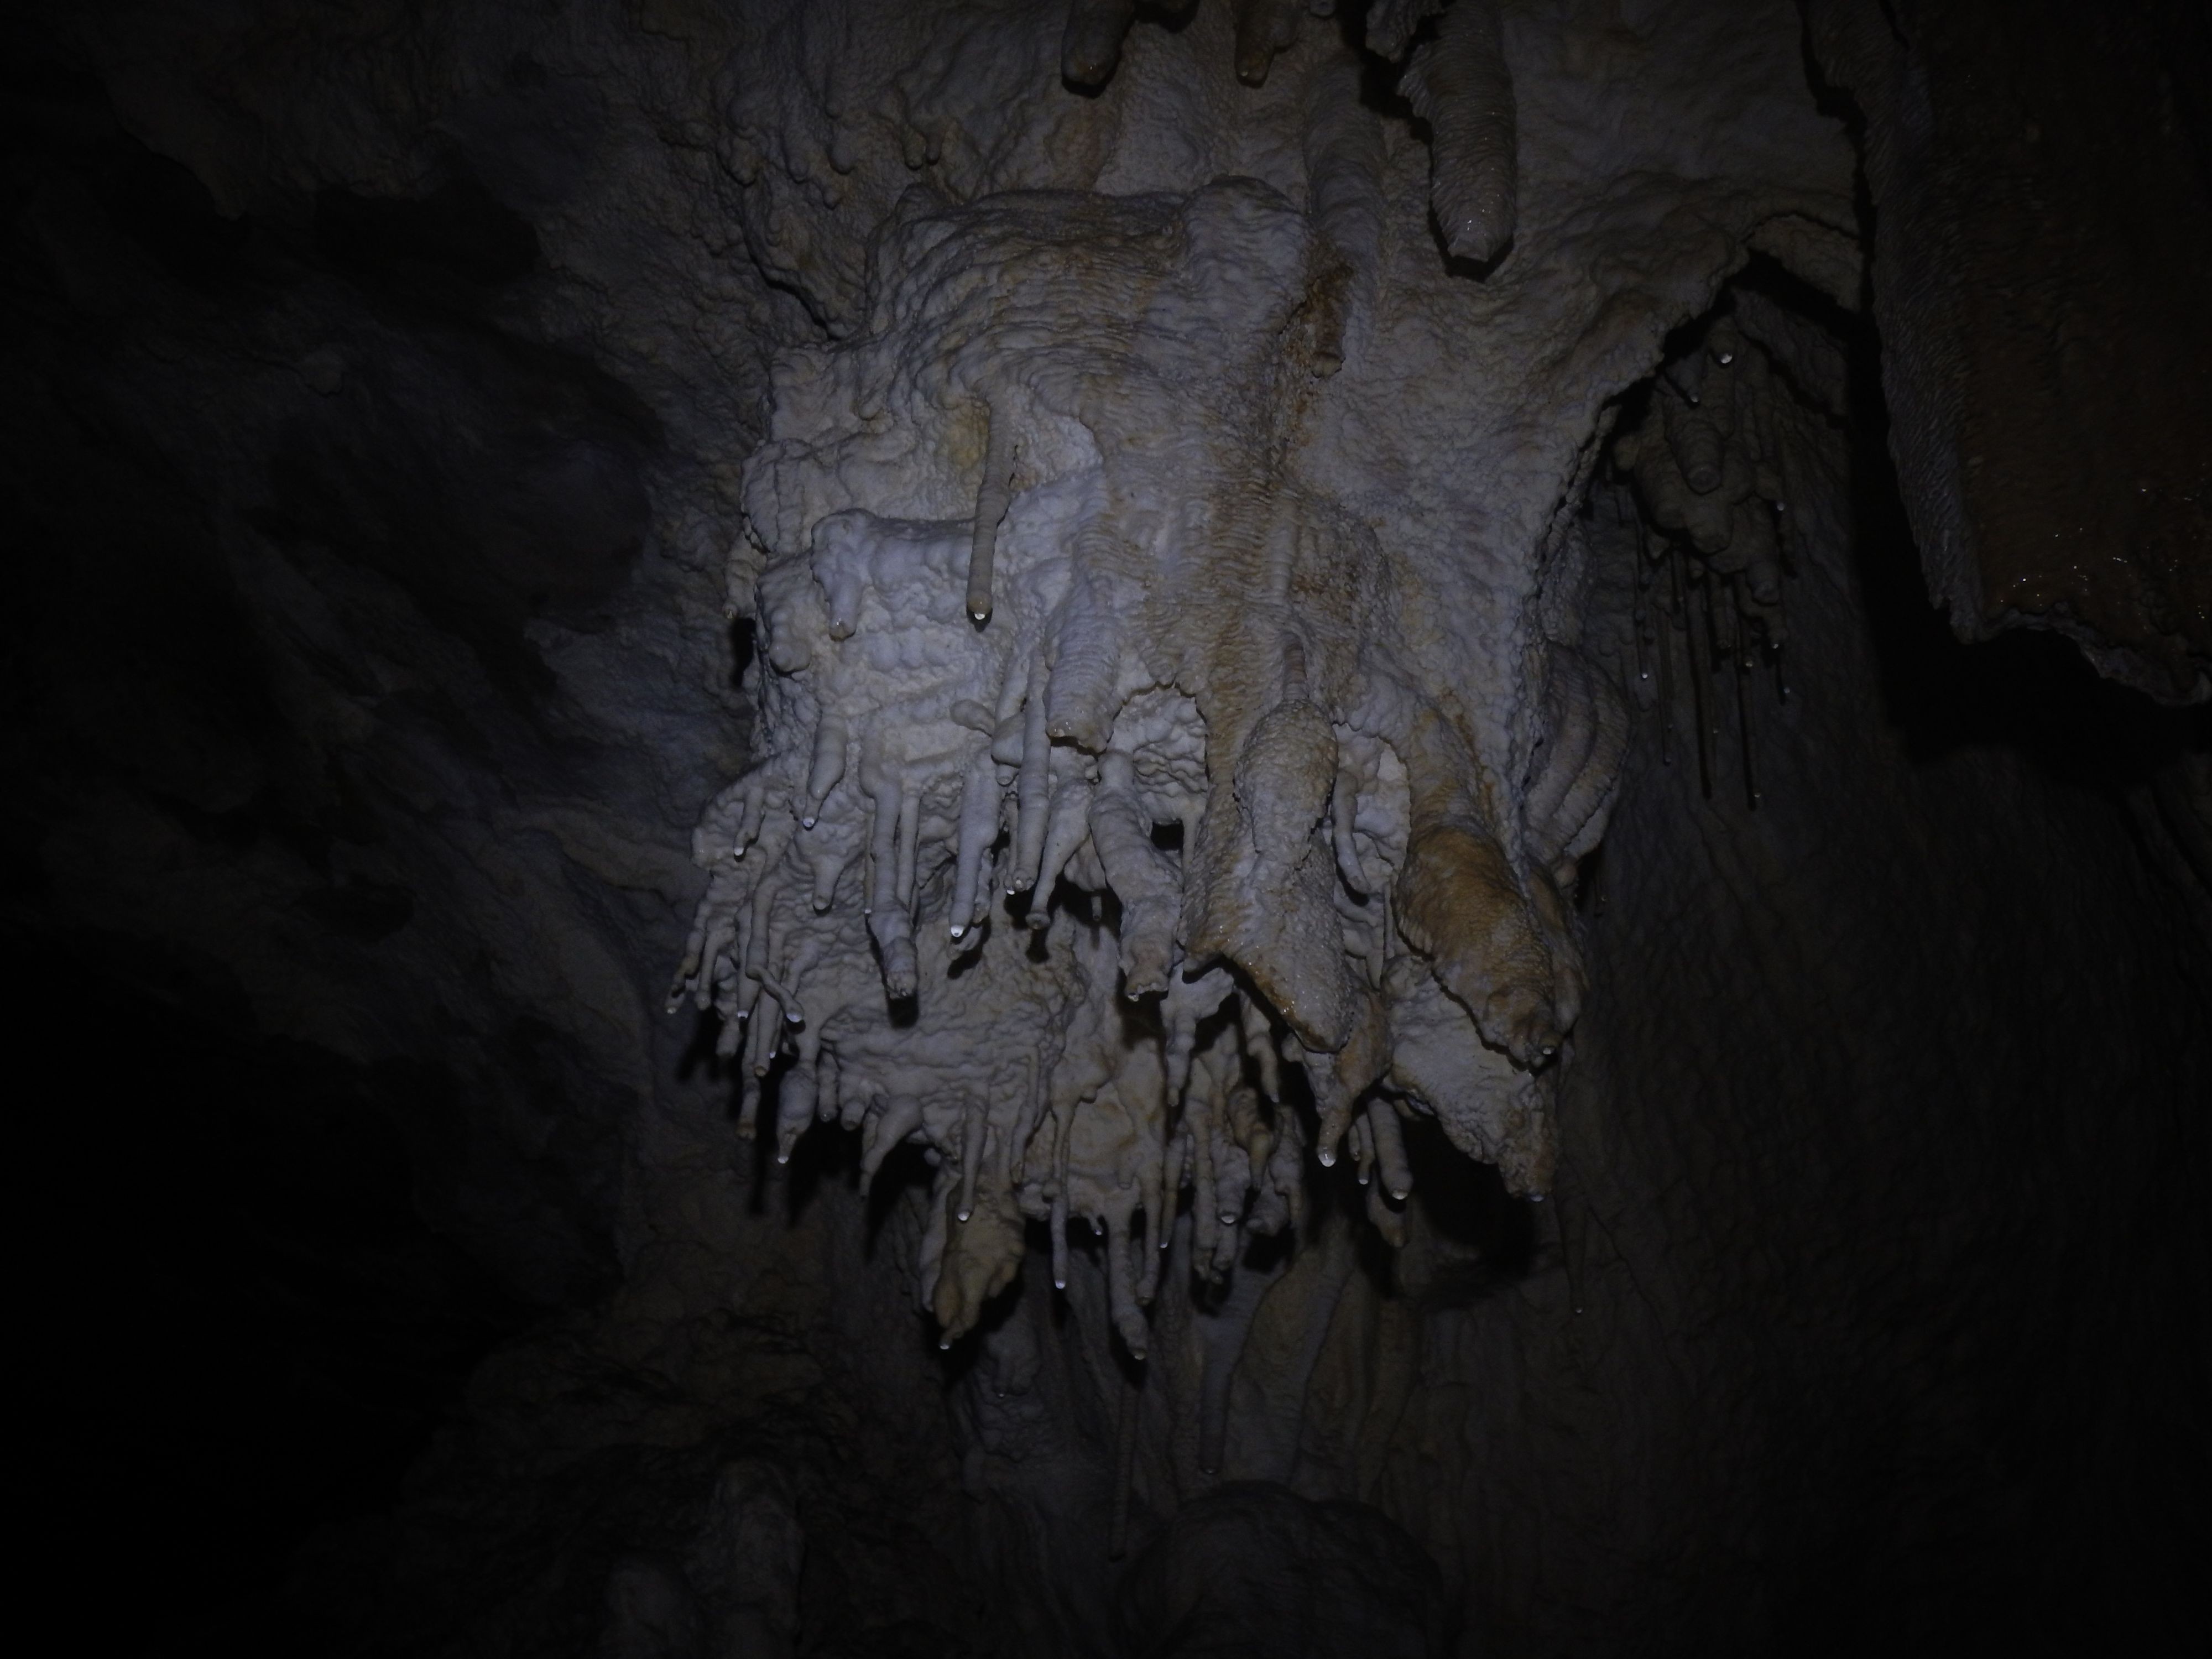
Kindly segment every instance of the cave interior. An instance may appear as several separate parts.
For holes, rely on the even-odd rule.
[[[5,927],[37,1200],[27,1349],[35,1566],[106,1651],[679,1659],[2205,1652],[2212,1626],[2212,12],[2177,0],[97,0],[0,23],[9,191],[6,374]]]

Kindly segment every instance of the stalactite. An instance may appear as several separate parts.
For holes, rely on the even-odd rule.
[[[1431,129],[1432,210],[1447,248],[1453,256],[1486,265],[1501,258],[1513,237],[1517,221],[1516,114],[1511,76],[1504,58],[1498,12],[1492,0],[1462,0],[1444,11],[1433,41],[1415,51],[1401,84],[1416,113]]]
[[[1733,703],[1745,805],[1760,806],[1754,673],[1762,660],[1771,666],[1777,702],[1787,700],[1782,655],[1788,636],[1785,599],[1788,446],[1800,442],[1799,423],[1818,417],[1790,389],[1764,347],[1725,311],[1708,322],[1691,348],[1668,362],[1652,382],[1650,407],[1614,441],[1613,462],[1640,505],[1634,627],[1640,665],[1646,637],[1642,598],[1653,566],[1664,566],[1669,604],[1656,633],[1662,757],[1672,760],[1674,633],[1682,632],[1691,688],[1701,789],[1710,799],[1719,787],[1723,708]],[[1734,684],[1731,697],[1711,684],[1723,675]]]
[[[1363,21],[1365,46],[1385,59],[1395,62],[1402,59],[1413,44],[1416,33],[1422,24],[1443,9],[1448,0],[1370,0]]]
[[[1273,58],[1291,46],[1297,38],[1299,9],[1295,0],[1233,0],[1235,21],[1235,67],[1239,80],[1255,88],[1265,83]]]
[[[1134,0],[1070,0],[1068,20],[1064,32],[1061,55],[1062,75],[1068,82],[1081,88],[1100,88],[1111,79],[1118,65],[1124,40],[1133,21],[1136,9]]]
[[[1625,728],[1617,696],[1571,649],[1555,652],[1544,701],[1546,760],[1526,781],[1492,775],[1462,723],[1393,658],[1418,592],[1370,533],[1280,462],[1301,404],[1277,388],[1329,372],[1346,258],[1332,232],[1257,184],[1231,180],[1184,198],[1012,198],[962,210],[914,205],[884,231],[873,333],[794,359],[776,385],[778,434],[746,469],[757,630],[757,763],[702,818],[694,854],[712,873],[677,988],[743,1037],[744,1123],[768,1115],[779,1157],[817,1119],[860,1129],[865,1183],[901,1140],[920,1141],[933,1170],[919,1281],[944,1343],[957,1341],[1018,1269],[1028,1219],[1051,1227],[1054,1282],[1066,1282],[1068,1223],[1086,1218],[1100,1236],[1113,1332],[1137,1359],[1186,1194],[1199,1280],[1233,1278],[1244,1240],[1299,1224],[1304,1152],[1355,1149],[1374,1225],[1397,1243],[1413,1180],[1401,1116],[1434,1113],[1455,1144],[1535,1193],[1551,1178],[1550,1063],[1579,1006],[1579,964],[1558,892],[1601,830]],[[1283,1091],[1281,1054],[1302,1066],[1321,1115],[1316,1135]]]
[[[1498,0],[1373,0],[1358,24],[1365,52],[1401,70],[1400,89],[1426,130],[1431,154],[1431,209],[1449,256],[1487,267],[1504,257],[1517,225],[1517,113]],[[1356,65],[1347,61],[1344,73],[1319,76],[1309,158],[1318,221],[1339,240],[1355,273],[1371,270],[1379,240],[1364,226],[1378,196],[1360,139],[1339,148],[1352,128],[1373,124],[1360,107]],[[1092,92],[1111,82],[1137,14],[1133,0],[1071,0],[1061,39],[1060,74],[1070,86]],[[1224,0],[1232,18],[1231,63],[1237,80],[1253,89],[1266,85],[1274,61],[1298,42],[1301,9],[1323,18],[1336,12],[1330,0]]]

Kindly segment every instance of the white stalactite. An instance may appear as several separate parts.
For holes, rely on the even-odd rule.
[[[1559,999],[1574,954],[1561,922],[1530,894],[1555,875],[1513,865],[1514,832],[1466,734],[1395,654],[1419,585],[1358,523],[1288,466],[1306,385],[1331,371],[1339,251],[1269,188],[1232,179],[1188,196],[1111,200],[1043,194],[902,215],[883,234],[873,333],[795,362],[777,382],[776,432],[746,477],[759,635],[759,763],[706,814],[696,850],[714,875],[679,988],[747,1026],[748,1125],[763,1089],[778,1095],[777,1152],[785,1158],[830,1091],[859,1115],[866,1181],[900,1139],[923,1141],[939,1169],[921,1263],[927,1301],[952,1341],[1018,1266],[1025,1217],[1054,1226],[1055,1279],[1065,1279],[1067,1220],[1103,1226],[1115,1330],[1135,1354],[1184,1191],[1206,1273],[1230,1273],[1242,1237],[1296,1222],[1304,1133],[1281,1089],[1278,1044],[1298,1055],[1320,1113],[1322,1159],[1356,1139],[1376,1224],[1395,1239],[1412,1180],[1398,1114],[1426,1111],[1525,1190],[1546,1186],[1553,1152],[1544,1066],[1570,1018]],[[1546,776],[1537,799],[1546,821],[1594,811],[1577,778]],[[1552,858],[1580,823],[1536,839]]]

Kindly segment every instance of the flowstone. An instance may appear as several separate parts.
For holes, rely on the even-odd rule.
[[[939,1170],[921,1273],[947,1342],[965,1332],[1018,1265],[1024,1220],[1087,1219],[1108,1235],[1116,1328],[1140,1356],[1160,1250],[1182,1192],[1191,1191],[1201,1259],[1225,1273],[1245,1231],[1272,1232],[1297,1218],[1306,1128],[1286,1105],[1279,1056],[1302,1068],[1321,1115],[1316,1150],[1329,1164],[1348,1135],[1386,1237],[1411,1186],[1400,1115],[1437,1112],[1460,1146],[1540,1194],[1553,1156],[1544,1073],[1579,1002],[1579,972],[1555,881],[1601,830],[1610,756],[1587,779],[1540,780],[1537,822],[1503,825],[1509,798],[1394,648],[1419,580],[1289,462],[1315,387],[1339,361],[1345,269],[1289,203],[1255,181],[1228,180],[1182,198],[1018,194],[966,209],[902,214],[880,240],[868,335],[853,345],[795,355],[777,375],[775,433],[748,469],[763,757],[709,811],[695,852],[714,875],[678,986],[721,1014],[723,1053],[744,1055],[748,1128],[772,1096],[779,1157],[816,1118],[862,1129],[869,1177],[900,1137],[921,1139]]]
[[[1369,1219],[1395,1243],[1413,1180],[1404,1125],[1426,1115],[1516,1192],[1541,1198],[1553,1180],[1554,1079],[1583,994],[1571,902],[1577,866],[1601,839],[1627,733],[1624,665],[1587,655],[1579,632],[1590,566],[1580,520],[1619,393],[1658,363],[1662,339],[1785,216],[1799,248],[1832,248],[1844,152],[1821,124],[1761,110],[1754,77],[1718,96],[1699,40],[1747,64],[1786,55],[1786,32],[1704,14],[1652,35],[1639,64],[1559,59],[1568,19],[1464,1],[1429,27],[1430,7],[1374,8],[1367,28],[1427,124],[1418,143],[1361,100],[1358,50],[1258,8],[1199,8],[1185,40],[1129,30],[1127,8],[1077,6],[1061,45],[1071,83],[1109,86],[1092,114],[1017,102],[974,119],[1034,122],[1071,188],[993,188],[946,131],[908,150],[919,179],[852,252],[852,189],[806,197],[803,155],[757,230],[836,337],[786,350],[772,373],[772,431],[744,468],[744,532],[729,562],[731,614],[755,623],[756,764],[706,812],[694,852],[711,878],[671,1000],[714,1011],[741,1080],[740,1132],[771,1134],[780,1159],[817,1121],[860,1131],[866,1181],[901,1140],[919,1142],[935,1173],[918,1282],[949,1346],[1017,1274],[1030,1221],[1047,1224],[1060,1283],[1073,1221],[1103,1235],[1114,1326],[1137,1357],[1184,1194],[1201,1280],[1230,1274],[1244,1240],[1297,1222],[1305,1153],[1356,1160]],[[1638,149],[1637,105],[1658,75],[1710,106],[1721,177]],[[957,71],[979,36],[945,35],[937,108],[1027,60],[1008,50]],[[1133,118],[1156,100],[1184,100],[1192,125],[1172,134]],[[1250,92],[1206,90],[1225,57]],[[1579,214],[1583,197],[1613,200],[1606,229]]]

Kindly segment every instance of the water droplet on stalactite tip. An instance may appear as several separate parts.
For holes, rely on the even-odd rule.
[[[950,1338],[941,1338],[939,1346],[940,1352],[948,1351],[952,1345]]]
[[[1232,1227],[1239,1224],[1240,1218],[1234,1212],[1224,1212],[1220,1213],[1218,1219],[1220,1224]]]
[[[1061,1278],[1055,1278],[1054,1283],[1055,1290],[1064,1291],[1066,1287],[1066,1281]]]
[[[1316,1154],[1320,1162],[1324,1168],[1333,1168],[1336,1161],[1336,1155],[1333,1150],[1323,1148],[1318,1150]]]
[[[969,1220],[972,1211],[966,1209],[962,1209],[957,1212],[957,1218],[960,1222],[964,1224]]]
[[[816,826],[817,820],[813,816],[802,817],[801,823],[802,828],[810,830]]]
[[[962,939],[964,935],[966,930],[963,926],[957,923],[950,926],[950,936],[956,940]]]
[[[790,1158],[790,1153],[787,1151],[780,1151],[776,1153],[775,1161],[779,1166],[787,1165]]]
[[[1394,1200],[1402,1204],[1408,1198],[1408,1190],[1394,1189],[1390,1190],[1390,1196]]]
[[[987,623],[990,614],[988,611],[970,611],[969,614],[973,622],[979,625]]]
[[[1545,1195],[1540,1193],[1533,1193],[1528,1195],[1530,1203],[1540,1203],[1545,1201]]]

